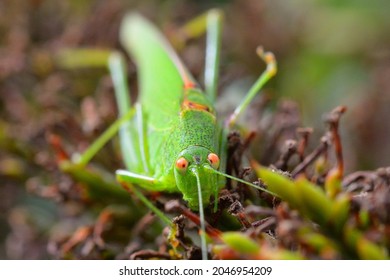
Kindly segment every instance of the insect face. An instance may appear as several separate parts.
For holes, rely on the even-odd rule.
[[[205,206],[209,203],[210,197],[218,189],[217,180],[218,175],[210,171],[210,166],[215,169],[217,169],[219,165],[219,159],[217,155],[211,151],[201,146],[191,146],[181,152],[175,163],[175,167],[174,169],[176,184],[178,188],[183,194],[183,199],[187,201],[192,210],[198,209],[199,205],[198,183],[200,184],[201,194],[203,202]],[[198,182],[196,176],[198,176]]]

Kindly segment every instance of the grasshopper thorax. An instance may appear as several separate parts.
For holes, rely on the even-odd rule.
[[[183,195],[183,199],[188,202],[189,206],[192,210],[198,210],[200,201],[199,196],[198,189],[201,190],[201,198],[204,206],[208,205],[211,195],[216,193],[218,186],[218,175],[213,172],[210,168],[218,169],[219,163],[219,158],[214,152],[204,147],[194,145],[188,147],[181,152],[177,158],[174,165],[174,173],[177,187]],[[200,188],[198,186],[199,183]]]

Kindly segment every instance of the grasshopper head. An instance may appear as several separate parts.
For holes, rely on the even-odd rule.
[[[211,195],[216,193],[218,186],[218,175],[212,172],[210,168],[218,169],[219,165],[219,159],[217,155],[208,149],[201,146],[190,146],[180,153],[175,163],[174,172],[177,186],[183,195],[183,199],[187,201],[191,210],[198,210],[201,202],[203,205],[208,205]]]

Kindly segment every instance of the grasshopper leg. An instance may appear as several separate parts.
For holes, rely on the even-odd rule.
[[[146,140],[144,136],[145,132],[143,120],[143,115],[141,106],[137,103],[132,109],[130,100],[128,86],[126,80],[126,69],[123,56],[119,53],[113,53],[109,59],[109,67],[114,84],[119,113],[122,116],[133,109],[135,109],[136,115],[134,119],[123,124],[120,130],[120,136],[122,151],[127,169],[135,171],[120,170],[116,171],[116,177],[118,182],[122,185],[124,189],[133,193],[152,211],[168,225],[172,225],[170,219],[156,207],[153,204],[149,199],[145,197],[141,191],[137,189],[134,185],[140,186],[145,189],[152,191],[164,191],[165,185],[155,178],[141,174],[149,174],[147,158],[147,151]]]
[[[144,171],[144,174],[150,174],[149,164],[147,159],[149,158],[146,139],[145,134],[144,118],[142,110],[141,104],[137,103],[135,107],[137,112],[136,119],[138,134],[139,139],[138,139],[142,164],[142,167]]]
[[[118,182],[122,185],[124,189],[131,193],[133,193],[157,216],[167,225],[172,227],[173,224],[169,218],[160,210],[146,197],[145,197],[143,193],[135,187],[133,187],[133,183],[138,184],[144,187],[150,184],[153,184],[156,180],[150,177],[145,176],[133,173],[128,171],[122,170],[118,170],[116,173]]]
[[[134,119],[128,121],[122,124],[119,133],[123,158],[127,168],[131,170],[141,171],[142,161],[139,139],[141,138],[137,136],[139,131],[137,127],[137,120],[139,117],[139,112],[137,111],[137,107],[132,107],[129,92],[127,81],[127,74],[125,61],[123,56],[118,52],[114,52],[110,55],[108,64],[115,91],[115,95],[118,106],[118,111],[120,117],[126,114],[131,110],[135,110],[136,115]]]
[[[125,62],[123,56],[118,53],[113,53],[110,58],[109,63],[110,70],[114,84],[119,113],[121,115],[127,114],[128,111],[135,109],[136,118],[123,124],[120,131],[120,136],[122,151],[127,169],[132,171],[123,170],[119,170],[116,172],[119,183],[135,184],[149,190],[160,191],[159,185],[159,181],[152,177],[148,176],[150,174],[147,159],[147,148],[145,136],[145,130],[143,120],[143,112],[140,104],[138,103],[133,107],[131,107],[126,78]]]
[[[179,49],[184,46],[186,41],[192,38],[198,38],[206,32],[206,46],[205,67],[204,74],[205,92],[211,102],[215,101],[217,91],[219,70],[219,61],[221,41],[222,25],[223,15],[221,11],[217,9],[213,9],[196,17],[188,22],[182,27],[178,31],[179,36],[172,38],[173,43]]]
[[[161,187],[159,187],[159,181],[155,179],[155,178],[125,170],[117,170],[116,173],[116,177],[118,182],[121,183],[133,184],[137,185],[142,186],[142,188],[152,191],[162,191]]]
[[[204,80],[205,78],[205,91],[209,98],[211,102],[215,102],[217,92],[218,84],[219,69],[220,51],[221,42],[222,24],[222,13],[218,10],[215,9],[208,12],[207,16],[206,54]]]
[[[225,123],[225,127],[229,129],[234,126],[238,118],[245,110],[248,106],[252,100],[263,86],[267,82],[276,74],[277,70],[277,66],[276,61],[274,55],[270,52],[264,52],[263,47],[258,47],[256,51],[260,58],[264,60],[266,64],[266,69],[252,86],[249,90],[247,94],[241,103],[228,118]]]

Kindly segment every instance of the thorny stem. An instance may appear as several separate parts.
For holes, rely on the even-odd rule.
[[[105,229],[108,223],[112,220],[113,216],[113,212],[112,211],[108,209],[104,209],[100,214],[96,223],[93,229],[93,239],[95,244],[101,249],[104,247],[104,242],[102,236]]]
[[[200,220],[199,216],[195,214],[188,209],[183,206],[177,201],[172,201],[170,204],[165,206],[167,211],[167,212],[176,211],[188,218],[190,220],[198,226],[200,227]],[[222,233],[218,230],[211,226],[205,221],[205,231],[207,235],[214,239],[219,240],[221,240],[221,235]]]
[[[293,140],[290,139],[285,141],[283,149],[278,161],[275,163],[275,167],[281,170],[286,171],[288,162],[291,157],[297,152],[297,142],[294,140]]]
[[[48,134],[47,132],[46,138],[48,142],[53,148],[55,152],[56,156],[56,159],[58,163],[63,162],[61,161],[69,160],[69,158],[70,158],[68,154],[65,150],[62,144],[61,139],[58,135],[54,134],[49,132]]]
[[[330,144],[330,140],[328,135],[321,137],[321,142],[319,146],[311,153],[298,165],[295,168],[291,173],[291,176],[294,178],[301,173],[312,163],[322,154],[326,152]]]
[[[386,167],[388,168],[380,168],[375,171],[357,171],[348,175],[343,178],[342,185],[345,188],[349,187],[353,184],[360,181],[363,181],[371,186],[375,186],[375,181],[379,178],[383,179],[386,185],[390,185],[390,167]]]
[[[261,220],[253,222],[250,226],[254,227],[256,232],[259,233],[264,232],[271,229],[275,228],[276,224],[277,226],[277,221],[276,217],[268,217]]]
[[[226,173],[231,174],[238,174],[239,172],[239,167],[241,166],[241,162],[243,149],[241,140],[240,135],[237,131],[233,131],[228,134],[227,147],[227,160]],[[230,189],[231,187],[231,182],[229,178],[227,181],[226,188]]]
[[[166,260],[171,259],[171,256],[169,254],[165,253],[158,252],[151,250],[140,250],[130,255],[130,259],[132,260],[141,259],[168,259]]]
[[[231,205],[227,211],[238,219],[245,229],[251,228],[252,226],[247,217],[244,211],[244,209],[241,203],[237,200],[231,204]]]
[[[251,131],[248,136],[244,139],[244,141],[242,145],[242,148],[243,152],[247,150],[248,149],[250,145],[253,141],[256,136],[256,133],[253,131]]]
[[[335,148],[337,163],[338,174],[340,179],[343,177],[344,169],[344,164],[343,157],[341,140],[340,135],[338,130],[339,124],[340,119],[343,113],[345,113],[347,108],[344,106],[338,106],[327,116],[326,120],[327,122],[330,126],[330,131],[332,134],[333,141]]]
[[[297,133],[300,137],[300,139],[298,143],[297,153],[298,153],[300,161],[301,163],[304,159],[304,152],[307,146],[309,137],[312,134],[313,130],[312,128],[298,128],[297,131]]]
[[[273,119],[268,126],[267,130],[273,131],[270,136],[267,147],[264,148],[264,153],[263,153],[261,161],[267,161],[271,157],[281,141],[283,141],[283,137],[289,133],[290,130],[290,133],[293,127],[294,131],[299,124],[301,122],[299,121],[297,105],[293,102],[289,101],[284,101],[279,104],[278,112],[273,118]]]
[[[156,217],[157,217],[153,212],[149,212],[142,217],[141,217],[135,225],[132,230],[132,235],[135,236],[140,236],[142,233],[144,231],[154,222]]]
[[[390,167],[384,168],[383,166],[382,168],[378,168],[375,173],[376,173],[377,176],[381,178],[385,181],[386,185],[389,185],[390,183]]]
[[[185,237],[184,228],[185,227],[184,222],[185,216],[181,214],[173,219],[173,223],[175,224],[177,228],[177,233],[176,231],[175,237],[180,241],[183,246],[186,246],[184,241]]]
[[[76,230],[76,232],[72,235],[70,239],[63,244],[61,249],[63,254],[68,252],[74,247],[78,244],[87,239],[92,234],[93,230],[94,229],[90,226],[85,226]]]

